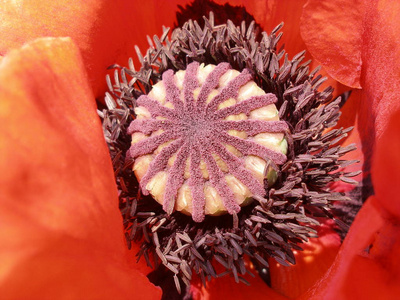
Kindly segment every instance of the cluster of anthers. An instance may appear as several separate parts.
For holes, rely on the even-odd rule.
[[[316,235],[317,217],[336,219],[332,211],[335,202],[347,200],[346,196],[329,190],[330,183],[340,180],[353,184],[351,177],[359,173],[343,173],[342,168],[354,162],[340,159],[344,154],[354,149],[353,145],[342,147],[337,144],[352,129],[332,128],[338,122],[340,98],[332,100],[332,87],[317,91],[324,80],[316,71],[309,72],[308,62],[302,63],[304,52],[295,55],[291,61],[283,51],[277,53],[280,25],[269,34],[257,35],[254,21],[246,28],[244,22],[238,27],[229,21],[225,24],[215,26],[212,12],[202,29],[196,21],[190,21],[173,31],[170,41],[167,29],[159,39],[157,35],[144,56],[136,49],[141,65],[140,70],[135,69],[131,59],[128,68],[116,66],[114,81],[107,80],[111,92],[105,96],[107,107],[101,113],[105,136],[112,157],[128,245],[134,242],[141,243],[139,258],[143,256],[148,264],[156,268],[161,263],[172,272],[177,289],[181,291],[181,283],[190,284],[193,272],[197,273],[205,284],[207,278],[222,276],[213,269],[217,262],[238,282],[246,280],[241,276],[249,272],[244,260],[246,254],[256,264],[268,268],[268,260],[272,258],[284,265],[295,264],[294,250],[301,250],[301,243]]]

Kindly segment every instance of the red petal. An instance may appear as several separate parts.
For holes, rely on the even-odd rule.
[[[194,300],[208,300],[233,299],[238,300],[259,299],[282,300],[288,299],[272,289],[260,278],[255,270],[250,270],[255,276],[254,278],[249,275],[242,276],[251,284],[248,286],[243,283],[235,283],[233,276],[226,275],[220,278],[214,279],[207,283],[207,288],[205,289],[199,282],[197,285],[193,285],[191,290]],[[223,268],[217,269],[216,267],[218,275],[223,272]]]
[[[376,132],[376,138],[380,136],[385,129],[390,114],[395,108],[400,107],[398,96],[400,88],[399,76],[400,72],[400,26],[396,16],[400,15],[400,2],[385,0],[364,2],[359,0],[350,2],[343,0],[309,0],[303,12],[301,31],[308,48],[312,53],[335,79],[351,87],[363,87],[363,92],[365,107],[360,117],[369,119],[360,122],[373,124],[370,128],[366,129],[367,134],[371,136],[371,129]],[[375,120],[375,125],[371,120]]]
[[[332,224],[324,224],[319,229],[319,237],[310,239],[308,243],[299,245],[305,250],[303,251],[295,251],[296,263],[295,265],[287,267],[283,266],[271,259],[270,261],[271,283],[272,288],[284,295],[290,298],[294,298],[300,295],[309,289],[328,269],[335,258],[341,244],[340,238],[337,233],[332,230]]]
[[[377,198],[386,210],[395,216],[400,220],[400,198],[398,189],[400,185],[400,159],[399,155],[400,151],[400,110],[398,110],[392,117],[384,134],[377,144],[375,153],[372,173],[372,177]]]
[[[340,0],[333,1],[329,0],[309,0],[303,10],[303,14],[301,20],[301,30],[302,36],[310,52],[326,69],[331,76],[340,82],[351,87],[360,88],[361,63],[362,27],[362,19],[363,13],[361,5],[361,0],[352,1]]]
[[[386,168],[376,172],[374,178],[378,196],[388,210],[399,210],[397,202],[392,200],[394,195],[393,188],[395,180],[399,181],[394,170],[398,169],[395,148],[397,144],[396,138],[398,135],[396,131],[399,127],[397,121],[393,121],[392,125],[388,126],[390,115],[400,109],[399,95],[400,87],[400,27],[395,16],[400,13],[400,3],[396,1],[381,1],[377,2],[367,2],[363,25],[364,29],[362,54],[363,66],[361,100],[356,102],[352,94],[349,102],[358,103],[347,110],[345,105],[344,115],[357,114],[357,125],[361,139],[365,159],[364,170],[364,178],[368,175],[371,164],[372,151],[376,140],[382,149],[381,154],[377,155],[377,160],[387,161],[375,164]],[[391,132],[387,134],[384,142],[379,141],[386,129]],[[381,178],[390,178],[391,185],[387,186]],[[378,180],[384,184],[379,185]]]
[[[144,53],[148,46],[145,35],[162,34],[162,24],[172,26],[177,4],[173,1],[135,1],[113,0],[80,0],[72,2],[67,0],[53,1],[32,0],[28,1],[17,0],[15,1],[7,1],[0,6],[0,38],[2,42],[0,48],[0,55],[3,55],[11,49],[20,47],[26,42],[31,41],[38,37],[48,36],[57,37],[69,36],[75,41],[82,53],[86,69],[90,77],[90,81],[96,96],[103,96],[106,86],[105,77],[108,67],[115,63],[126,65],[130,56],[136,56],[134,45],[139,43]]]
[[[151,285],[146,277],[137,270],[129,269],[120,259],[107,256],[108,252],[98,250],[86,241],[55,234],[45,233],[39,228],[26,229],[33,225],[29,222],[23,223],[19,220],[20,224],[25,226],[25,231],[16,232],[21,238],[25,238],[25,242],[17,245],[4,240],[2,230],[0,230],[0,237],[2,242],[8,245],[0,247],[0,256],[3,262],[2,268],[6,268],[5,272],[1,272],[0,291],[3,298],[10,299],[131,299],[160,299],[161,293],[158,289]],[[27,248],[27,243],[32,243],[34,247]]]
[[[399,99],[400,93],[400,24],[397,17],[400,13],[400,1],[380,0],[382,1],[368,1],[365,18],[363,42],[363,77],[362,85],[364,89],[364,97],[363,101],[367,106],[362,115],[371,123],[371,118],[376,121],[374,129],[376,138],[379,139],[382,134],[385,130],[391,114],[400,108],[400,103]]]
[[[87,293],[88,298],[112,295],[128,297],[131,290],[126,284],[129,277],[134,287],[143,288],[147,295],[158,295],[156,289],[136,271],[127,269],[124,242],[112,167],[92,94],[78,49],[68,38],[60,39],[47,38],[36,41],[5,56],[0,65],[0,117],[2,124],[0,135],[0,220],[0,258],[2,265],[0,272],[0,294],[18,298],[30,298],[34,296],[48,298],[78,298]],[[120,290],[121,283],[126,285]]]
[[[400,259],[398,255],[400,248],[400,236],[398,226],[399,223],[386,218],[378,203],[374,197],[370,197],[357,216],[351,228],[335,261],[330,269],[320,281],[314,287],[301,297],[303,299],[396,299],[400,292]]]

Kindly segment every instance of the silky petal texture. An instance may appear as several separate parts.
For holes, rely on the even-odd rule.
[[[147,278],[136,270],[128,268],[120,215],[118,209],[118,198],[112,168],[93,97],[78,49],[69,38],[45,38],[33,42],[18,50],[12,51],[4,57],[0,65],[0,118],[2,125],[0,136],[0,218],[1,222],[0,231],[0,294],[7,299],[49,299],[94,298],[105,299],[113,297],[124,299],[137,294],[139,299],[156,299],[160,297],[160,291],[148,282]]]
[[[330,269],[320,281],[311,289],[300,298],[302,299],[397,299],[400,292],[400,260],[399,256],[400,248],[400,226],[399,219],[390,218],[380,205],[379,201],[374,197],[370,197],[364,205],[357,216],[351,228],[335,261]]]
[[[337,254],[341,245],[341,241],[339,235],[332,229],[334,225],[332,221],[322,225],[318,230],[318,238],[312,238],[306,243],[299,245],[305,250],[301,251],[294,251],[296,259],[296,264],[292,266],[284,266],[277,263],[274,259],[270,259],[271,287],[275,290],[291,299],[298,297],[309,289],[329,269]]]
[[[310,0],[303,10],[301,29],[302,36],[311,54],[316,57],[335,79],[349,86],[361,85],[363,89],[363,104],[361,116],[368,119],[358,120],[368,127],[364,131],[369,135],[374,132],[378,140],[386,128],[391,112],[400,106],[398,99],[398,93],[400,85],[400,26],[397,17],[400,13],[400,2],[387,0],[368,1],[322,0],[324,1]]]
[[[400,88],[400,24],[397,19],[400,14],[400,1],[380,1],[370,1],[367,5],[364,25],[363,50],[362,56],[363,64],[362,84],[364,92],[363,104],[367,106],[363,111],[363,116],[368,118],[365,123],[369,122],[376,125],[372,128],[378,141],[383,133],[388,128],[387,124],[392,113],[400,108],[399,94]],[[371,122],[371,116],[375,123]]]
[[[400,197],[397,189],[400,185],[400,162],[399,158],[400,148],[400,109],[391,118],[388,127],[383,136],[377,145],[374,158],[372,176],[373,181],[377,198],[382,206],[391,214],[400,220]]]
[[[331,76],[345,85],[356,88],[360,88],[361,63],[362,27],[363,10],[362,7],[362,0],[347,1],[345,0],[329,1],[309,0],[303,9],[303,13],[301,19],[301,31],[303,39],[314,57],[325,67]]]
[[[75,41],[81,51],[90,82],[96,97],[102,97],[106,89],[105,75],[109,66],[116,63],[126,65],[129,57],[135,55],[134,45],[138,44],[147,48],[146,34],[162,34],[162,25],[173,26],[177,2],[171,1],[136,1],[114,0],[68,0],[53,1],[31,0],[3,0],[0,6],[0,38],[1,42],[0,55],[4,55],[11,49],[20,47],[25,43],[44,36],[58,37],[69,36]],[[177,1],[184,4],[189,1]]]
[[[209,300],[232,299],[238,300],[259,299],[282,300],[288,299],[288,298],[271,289],[257,274],[256,270],[250,270],[255,276],[254,278],[247,274],[243,277],[251,284],[248,286],[243,283],[236,283],[232,276],[227,275],[220,278],[214,279],[207,283],[207,288],[205,288],[199,283],[193,286],[192,287],[191,292],[194,300]],[[224,272],[223,268],[216,267],[217,274]]]

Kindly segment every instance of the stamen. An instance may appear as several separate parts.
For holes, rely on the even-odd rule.
[[[140,55],[141,67],[137,72],[130,60],[129,68],[117,67],[120,73],[115,72],[114,85],[109,78],[110,93],[106,97],[107,109],[102,111],[104,133],[110,152],[120,193],[120,203],[128,243],[136,242],[142,245],[139,255],[148,260],[153,257],[170,271],[178,290],[182,289],[182,283],[189,284],[194,271],[205,282],[209,275],[216,277],[231,273],[236,281],[245,281],[240,276],[248,271],[243,259],[247,255],[255,263],[268,269],[268,257],[284,265],[295,264],[293,250],[301,250],[301,243],[316,235],[317,217],[338,220],[335,214],[335,202],[350,200],[346,195],[329,190],[330,184],[337,181],[354,183],[351,178],[359,173],[344,173],[341,168],[355,162],[341,159],[344,154],[355,149],[354,145],[343,147],[337,144],[352,129],[334,128],[340,116],[341,98],[332,99],[332,88],[318,91],[323,79],[315,73],[319,70],[309,71],[309,62],[303,63],[304,51],[290,59],[281,51],[277,51],[281,24],[269,34],[258,34],[259,28],[252,22],[247,29],[245,23],[237,27],[231,23],[214,25],[214,15],[210,13],[210,18],[204,18],[204,28],[194,21],[189,21],[173,31],[170,41],[167,29],[161,38],[154,37],[154,47],[149,48],[144,56]],[[157,199],[166,209],[151,197],[142,195],[132,170],[132,164],[142,171],[141,185],[143,193],[157,174],[170,185],[166,191],[167,199]],[[186,162],[189,166],[187,187],[194,198],[190,216],[178,212],[173,204],[175,197],[180,192]],[[251,191],[253,201],[239,208],[237,203],[232,201],[235,196],[226,179],[228,175],[234,176]],[[208,97],[218,86],[221,76],[229,72],[228,65],[245,75],[235,77],[240,84],[227,84],[227,94],[214,97],[209,101]],[[190,128],[183,133],[174,126],[186,126],[190,118],[198,121],[207,119],[207,123],[200,126],[200,131],[212,133],[207,141],[202,137],[187,144]],[[207,199],[214,192],[219,193],[229,213],[218,217],[205,215]],[[240,100],[224,108],[225,101],[231,97],[240,97],[239,88],[251,79],[265,94]],[[266,139],[262,134],[266,132],[284,132],[285,152],[258,145],[255,141]],[[193,75],[202,63],[216,66],[205,80]],[[265,123],[257,117],[268,115],[267,105],[277,105],[276,119]],[[161,88],[161,80],[166,80],[165,93],[172,101],[159,100],[158,93],[150,91]],[[266,172],[262,174],[263,181],[257,181],[257,176],[248,176],[249,166],[255,169],[260,166]],[[184,89],[176,89],[176,77],[182,76],[182,70],[186,70],[183,81]],[[227,271],[216,275],[212,265],[216,263],[222,265]],[[230,130],[246,133],[248,140],[226,133]],[[167,164],[174,153],[186,161]],[[224,120],[230,116],[243,113],[247,119]],[[229,150],[231,146],[241,153],[237,159]],[[208,166],[208,178],[203,173],[203,160]],[[176,179],[168,179],[168,167],[171,168]],[[192,96],[203,80],[197,98]],[[241,155],[248,157],[243,164]]]

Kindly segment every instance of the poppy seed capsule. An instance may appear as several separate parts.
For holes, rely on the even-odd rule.
[[[229,63],[221,63],[217,65],[206,65],[193,62],[184,70],[173,73],[172,69],[163,73],[162,80],[155,84],[149,94],[137,98],[136,117],[129,126],[128,132],[132,137],[130,154],[134,161],[133,170],[144,194],[150,193],[156,201],[163,205],[163,209],[170,214],[175,210],[191,215],[194,221],[199,222],[203,221],[205,215],[217,216],[227,212],[231,214],[238,213],[241,207],[250,203],[252,196],[264,196],[266,192],[264,185],[264,178],[270,184],[276,179],[276,173],[270,164],[280,165],[286,161],[287,143],[284,135],[288,128],[286,122],[280,121],[275,104],[277,100],[274,94],[266,94],[253,80],[247,68],[241,72],[231,69]]]

